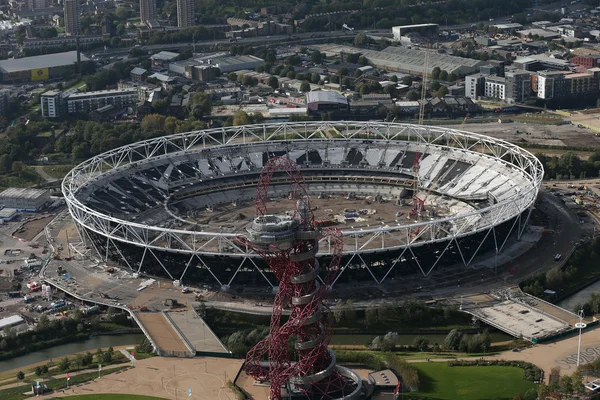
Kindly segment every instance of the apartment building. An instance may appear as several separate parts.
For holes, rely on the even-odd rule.
[[[138,91],[133,88],[124,88],[122,89],[117,89],[96,91],[73,94],[67,97],[66,101],[67,105],[66,109],[69,114],[84,113],[89,113],[107,105],[113,105],[117,108],[122,108],[138,103]]]

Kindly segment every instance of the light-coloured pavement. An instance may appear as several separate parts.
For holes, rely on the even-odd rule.
[[[170,399],[211,400],[232,400],[236,398],[226,385],[229,380],[234,380],[243,364],[243,360],[237,359],[212,358],[208,357],[188,359],[160,357],[155,357],[147,359],[136,361],[133,368],[126,371],[105,376],[85,384],[73,387],[63,393],[58,392],[46,397],[65,397],[73,395],[79,395],[99,393],[111,393],[144,395]],[[192,394],[188,396],[189,388]]]

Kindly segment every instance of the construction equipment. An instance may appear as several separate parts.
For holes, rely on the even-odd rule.
[[[419,215],[422,209],[423,203],[418,197],[417,194],[420,186],[419,181],[419,165],[421,154],[417,152],[414,160],[412,169],[414,174],[413,191],[413,201],[412,208],[409,214],[410,217],[414,217]],[[423,125],[424,119],[428,77],[429,61],[429,49],[430,45],[428,42],[425,52],[423,71],[423,76],[421,92],[421,99],[419,108],[418,125]]]

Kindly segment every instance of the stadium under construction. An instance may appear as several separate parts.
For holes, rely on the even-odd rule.
[[[238,239],[254,223],[256,192],[262,168],[274,157],[282,157],[298,164],[311,205],[315,226],[335,228],[341,232],[340,272],[329,285],[334,286],[350,281],[371,281],[379,285],[392,278],[412,274],[430,275],[434,270],[459,264],[468,268],[478,254],[503,251],[509,238],[519,238],[524,232],[542,181],[542,164],[529,152],[505,141],[448,128],[381,122],[300,122],[279,124],[266,124],[210,129],[167,136],[128,145],[96,156],[74,168],[63,181],[63,191],[69,210],[82,239],[105,262],[118,264],[133,271],[191,283],[204,283],[228,288],[240,285],[278,287],[278,281],[271,267],[250,246]],[[290,176],[284,170],[274,172],[265,198],[273,214],[289,214]],[[320,237],[316,258],[321,265],[328,265],[335,256],[335,244],[329,236]],[[320,269],[320,278],[325,279],[326,269]]]

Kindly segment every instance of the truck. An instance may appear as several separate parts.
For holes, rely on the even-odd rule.
[[[61,300],[51,303],[50,308],[53,310],[55,310],[62,307],[66,306],[66,302],[64,300]]]

